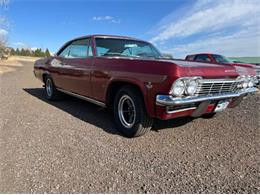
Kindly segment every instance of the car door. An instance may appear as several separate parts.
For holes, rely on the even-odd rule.
[[[70,50],[70,45],[68,44],[61,48],[61,49],[49,62],[49,71],[56,87],[61,89],[65,89],[66,88],[65,84],[66,82],[64,81],[65,75],[65,71],[63,70],[64,66],[64,59],[69,56],[68,55]]]
[[[64,90],[75,93],[85,96],[91,96],[90,80],[90,76],[93,59],[91,43],[90,38],[85,38],[83,39],[79,39],[71,42],[60,54],[56,59],[61,61],[61,66],[58,71],[58,75],[56,79],[58,81],[58,85]]]

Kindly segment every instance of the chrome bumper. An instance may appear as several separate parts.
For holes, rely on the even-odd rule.
[[[188,104],[201,102],[206,101],[219,100],[223,99],[238,98],[238,97],[246,95],[250,93],[254,93],[258,91],[258,89],[254,87],[253,87],[243,90],[242,90],[239,92],[233,93],[229,93],[214,95],[201,96],[183,97],[184,98],[178,97],[174,97],[170,95],[157,95],[156,98],[156,105],[165,106],[173,106],[184,105]]]

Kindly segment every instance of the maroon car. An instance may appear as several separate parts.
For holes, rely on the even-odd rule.
[[[192,61],[197,61],[201,62],[201,61],[205,62],[209,62],[217,64],[229,64],[236,67],[237,71],[245,72],[248,69],[252,69],[257,72],[256,73],[258,80],[258,84],[260,80],[260,66],[257,66],[257,65],[240,62],[234,62],[225,57],[225,56],[217,54],[205,53],[200,53],[198,54],[187,55],[185,59],[185,60]]]
[[[54,57],[43,59],[36,61],[34,68],[34,74],[38,78],[45,84],[46,98],[52,100],[59,98],[60,93],[65,93],[86,100],[103,107],[109,107],[113,108],[115,121],[118,130],[128,137],[140,136],[149,131],[155,118],[165,120],[187,116],[197,117],[204,116],[212,116],[217,112],[237,106],[246,95],[258,91],[254,86],[255,80],[254,72],[247,71],[246,74],[236,71],[235,67],[230,65],[219,65],[211,63],[199,62],[192,62],[181,60],[168,60],[164,59],[158,50],[150,43],[137,39],[126,37],[102,35],[92,35],[78,38],[70,41],[61,48]]]

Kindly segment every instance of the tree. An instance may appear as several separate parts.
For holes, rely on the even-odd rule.
[[[45,55],[46,57],[50,57],[51,55],[48,49],[48,47],[45,51]]]
[[[17,48],[16,47],[15,54],[16,55],[20,55],[20,50]]]
[[[11,52],[9,53],[13,56],[16,55],[16,50],[15,52],[14,48],[11,48]]]
[[[7,34],[8,34],[7,30],[4,30],[8,27],[7,26],[8,23],[6,18],[2,16],[2,13],[0,16],[0,57],[4,54],[7,43]],[[8,3],[9,5],[9,0],[0,0],[0,9],[0,13],[4,11],[1,9],[3,6],[3,8],[7,7]]]

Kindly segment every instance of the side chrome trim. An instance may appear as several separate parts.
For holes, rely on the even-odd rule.
[[[89,98],[75,93],[68,91],[58,88],[57,89],[57,90],[69,95],[73,96],[78,98],[92,103],[102,107],[106,107],[105,103]]]
[[[257,88],[254,87],[243,90],[239,91],[241,92],[226,93],[213,95],[199,96],[181,97],[174,97],[170,95],[157,95],[156,98],[156,105],[163,106],[167,106],[184,105],[188,104],[201,102],[205,101],[218,100],[224,99],[235,98],[259,91]]]
[[[166,110],[167,114],[171,114],[185,111],[192,110],[194,110],[198,107],[192,107],[188,108],[185,108],[177,110],[169,111],[168,109]]]

